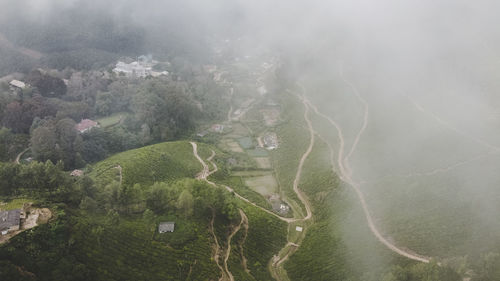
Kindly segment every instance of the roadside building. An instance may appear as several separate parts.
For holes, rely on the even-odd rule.
[[[5,235],[11,232],[19,230],[20,227],[21,209],[17,209],[13,210],[5,211],[0,211],[0,234]]]
[[[162,222],[159,224],[158,231],[159,233],[172,232],[174,232],[175,224],[175,222]]]

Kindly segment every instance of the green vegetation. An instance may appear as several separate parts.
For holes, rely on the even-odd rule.
[[[251,177],[245,178],[245,184],[253,190],[261,194],[262,196],[267,197],[277,192],[277,184],[276,179],[275,179],[273,174],[266,174],[268,175],[264,175],[255,177]]]
[[[136,183],[149,184],[160,181],[170,181],[185,177],[193,178],[201,169],[201,165],[193,155],[191,145],[185,141],[179,142],[167,142],[149,146],[120,153],[96,164],[92,169],[90,176],[96,179],[96,181],[106,183],[112,180],[116,180],[117,169],[113,169],[119,165],[122,167],[123,184],[128,185],[132,185]]]
[[[281,104],[287,109],[283,114],[284,122],[277,127],[276,130],[280,144],[279,148],[271,152],[271,156],[273,167],[275,168],[277,180],[280,188],[280,192],[284,193],[291,200],[290,204],[298,211],[306,212],[293,190],[293,183],[301,156],[306,151],[309,140],[309,135],[305,127],[305,123],[302,112],[304,112],[303,105],[294,97],[285,94],[281,98]]]
[[[114,113],[108,116],[96,119],[95,121],[99,123],[101,127],[105,127],[104,128],[112,126],[117,124],[124,119],[125,119],[128,113],[124,112],[116,112],[118,113]]]
[[[24,204],[30,202],[34,202],[34,200],[29,198],[18,198],[5,202],[1,202],[0,200],[0,210],[9,210],[18,209],[22,208]]]

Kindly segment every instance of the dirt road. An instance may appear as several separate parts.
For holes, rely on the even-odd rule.
[[[228,237],[227,242],[227,248],[224,260],[224,267],[229,278],[229,280],[234,281],[234,278],[231,272],[229,271],[227,263],[231,252],[231,241],[233,236],[241,229],[242,225],[246,222],[246,225],[248,225],[248,219],[245,213],[240,209],[239,210],[239,211],[241,219],[240,224],[235,227]]]
[[[23,154],[29,150],[29,148],[27,148],[25,149],[16,156],[15,162],[16,164],[20,164],[20,159]]]
[[[364,196],[360,188],[360,184],[352,179],[350,174],[345,170],[344,161],[349,158],[342,158],[345,140],[344,139],[341,127],[336,122],[319,111],[310,101],[306,100],[306,103],[312,107],[315,113],[324,118],[336,129],[339,137],[340,147],[340,152],[339,150],[337,161],[334,160],[333,146],[328,142],[326,142],[330,150],[332,170],[334,173],[338,174],[341,180],[349,184],[355,191],[360,202],[368,224],[371,231],[379,241],[392,251],[400,255],[416,261],[427,263],[430,261],[430,258],[415,254],[399,248],[387,240],[379,231],[375,225]],[[335,162],[336,162],[339,167],[339,171],[335,171]]]

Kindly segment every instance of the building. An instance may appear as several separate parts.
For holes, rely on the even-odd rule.
[[[75,129],[81,133],[84,133],[90,130],[95,127],[99,127],[99,124],[96,122],[89,119],[82,119],[81,122],[75,125]]]
[[[220,124],[214,124],[211,129],[213,129],[211,130],[217,133],[222,133],[224,128],[224,126]]]
[[[296,231],[301,232],[303,231],[303,227],[297,226],[296,227]]]
[[[4,211],[0,211],[0,231],[2,235],[6,235],[10,232],[19,230],[20,227],[21,209],[14,209],[16,210]]]
[[[159,224],[158,231],[159,233],[172,232],[174,232],[175,224],[175,222],[162,222]]]
[[[136,61],[128,64],[124,62],[120,61],[118,61],[115,68],[112,70],[117,74],[123,74],[127,77],[133,77],[144,78],[150,75],[152,71],[152,67],[150,66]]]
[[[18,80],[13,80],[9,82],[9,85],[15,89],[24,89],[26,86],[27,85],[23,82]]]

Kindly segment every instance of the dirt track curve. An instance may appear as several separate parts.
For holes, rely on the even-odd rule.
[[[416,261],[427,263],[430,261],[430,258],[415,254],[397,247],[386,239],[378,230],[374,223],[363,193],[360,188],[360,183],[354,181],[351,177],[351,173],[347,171],[345,163],[349,161],[348,157],[343,159],[345,144],[343,133],[341,127],[332,119],[319,111],[316,106],[304,97],[307,103],[317,115],[327,120],[337,131],[339,138],[340,147],[339,149],[337,161],[334,158],[333,148],[329,142],[326,142],[331,152],[331,157],[332,171],[338,175],[341,180],[349,184],[355,191],[360,202],[368,224],[371,231],[379,241],[392,251],[400,255]],[[335,162],[337,162],[338,167],[338,171],[335,171]],[[350,150],[354,152],[355,147],[354,145]],[[361,130],[364,130],[365,126],[363,126]],[[362,136],[359,132],[357,136]]]

